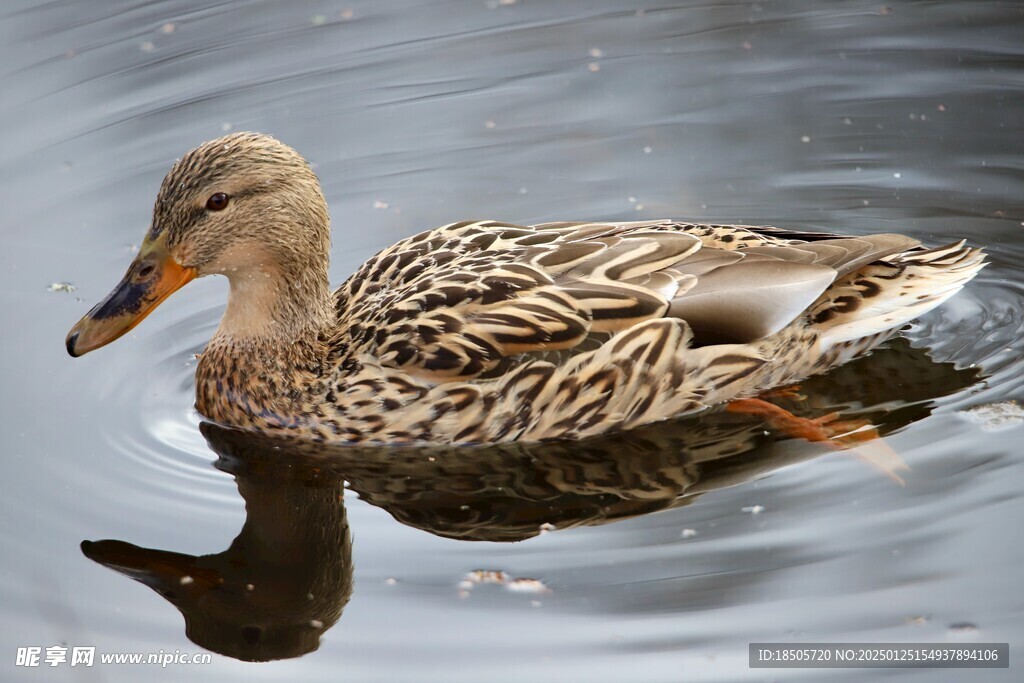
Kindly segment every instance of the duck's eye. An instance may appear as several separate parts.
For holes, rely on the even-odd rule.
[[[206,204],[207,209],[214,211],[220,211],[226,208],[229,202],[229,196],[221,191],[210,196]]]
[[[147,264],[138,270],[138,277],[141,279],[145,279],[151,275],[155,268],[152,264]]]

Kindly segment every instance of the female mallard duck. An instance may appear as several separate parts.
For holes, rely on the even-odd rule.
[[[701,410],[821,373],[877,346],[901,326],[952,296],[983,267],[983,253],[959,243],[926,250],[913,238],[892,234],[849,237],[757,227],[692,224],[667,220],[626,223],[551,223],[529,227],[490,221],[463,221],[409,237],[373,256],[332,295],[328,283],[329,213],[315,173],[297,152],[267,135],[240,132],[203,144],[177,162],[161,184],[149,233],[121,283],[71,330],[65,344],[73,357],[103,346],[130,330],[163,300],[194,277],[220,273],[230,279],[230,297],[221,324],[197,363],[196,407],[205,417],[228,425],[339,442],[486,443],[584,438]]]

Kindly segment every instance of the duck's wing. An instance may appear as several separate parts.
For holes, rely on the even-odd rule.
[[[779,330],[805,311],[834,280],[852,264],[909,246],[906,241],[830,238],[814,243],[763,234],[745,226],[704,226],[666,221],[614,224],[554,223],[528,227],[482,220],[453,224],[406,239],[370,259],[336,294],[339,325],[334,344],[354,357],[367,353],[379,363],[437,382],[472,379],[497,367],[505,359],[523,354],[579,348],[594,333],[618,332],[646,320],[671,316],[688,321],[698,344],[753,341]]]

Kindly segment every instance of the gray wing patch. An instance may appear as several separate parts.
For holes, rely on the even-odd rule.
[[[686,321],[693,329],[697,343],[746,343],[760,339],[779,331],[807,309],[836,278],[836,269],[827,266],[770,259],[751,259],[722,267],[703,275],[694,287],[681,297],[670,302],[668,314]]]

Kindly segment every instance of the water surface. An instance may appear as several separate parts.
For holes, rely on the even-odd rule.
[[[0,13],[0,231],[0,289],[4,322],[2,431],[6,470],[0,503],[2,680],[33,680],[658,681],[776,680],[778,674],[747,669],[747,643],[754,641],[1008,641],[1018,670],[1024,625],[1020,428],[976,409],[1024,398],[1022,363],[1024,12],[1015,2],[572,2],[185,2],[155,3],[9,2]],[[988,247],[992,264],[958,297],[910,327],[903,341],[804,387],[806,415],[837,409],[875,422],[909,466],[902,488],[850,455],[764,433],[763,425],[722,415],[671,423],[581,446],[425,452],[363,449],[340,453],[258,442],[203,424],[192,410],[194,357],[214,330],[227,293],[224,281],[194,282],[117,344],[73,362],[62,348],[67,329],[119,279],[143,235],[159,182],[175,158],[204,139],[247,128],[273,133],[308,156],[324,184],[335,227],[331,274],[337,283],[376,250],[424,228],[473,217],[519,222],[663,218],[760,223],[844,232],[899,231],[936,243],[963,238]],[[17,646],[94,645],[102,652],[218,651],[206,666],[14,669]],[[844,680],[943,679],[932,671],[830,671]],[[957,673],[956,680],[1014,680],[1013,670]],[[818,681],[823,671],[792,674]]]

